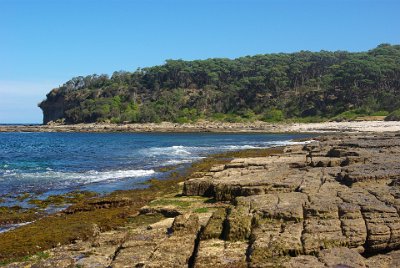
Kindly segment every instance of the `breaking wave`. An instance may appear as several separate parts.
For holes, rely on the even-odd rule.
[[[24,173],[11,172],[7,174],[9,177],[13,177],[22,181],[29,181],[31,182],[38,181],[54,183],[64,182],[80,184],[85,184],[104,181],[112,181],[127,178],[142,177],[149,176],[155,174],[155,170],[138,170],[125,170],[103,171],[98,171],[92,170],[85,172],[62,172],[58,171],[48,170],[44,172]]]

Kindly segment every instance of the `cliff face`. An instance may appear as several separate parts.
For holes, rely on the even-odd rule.
[[[60,97],[56,102],[47,100],[39,104],[39,107],[42,109],[43,113],[43,124],[46,124],[51,121],[56,121],[56,120],[64,118],[65,116],[64,112],[65,112],[64,102],[64,98]]]

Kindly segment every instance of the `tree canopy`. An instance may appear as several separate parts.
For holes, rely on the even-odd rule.
[[[355,111],[370,114],[380,111],[391,112],[400,108],[400,45],[381,44],[374,49],[365,52],[327,51],[313,52],[307,51],[249,56],[233,59],[219,58],[189,61],[179,60],[167,60],[163,65],[139,69],[133,72],[119,71],[113,73],[111,77],[104,75],[79,76],[71,79],[61,86],[50,91],[46,99],[38,105],[43,109],[45,122],[64,118],[69,123],[110,121],[115,122],[157,122],[161,121],[188,122],[201,118],[232,121],[249,120],[256,118],[263,120],[281,120],[285,118],[321,117],[330,118],[349,111]]]

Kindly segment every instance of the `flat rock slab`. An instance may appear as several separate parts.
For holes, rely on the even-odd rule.
[[[299,258],[298,266],[290,260],[286,264],[290,267],[308,267],[329,266],[340,264],[355,267],[367,267],[367,262],[359,253],[373,255],[400,248],[400,182],[400,136],[393,134],[376,135],[328,136],[303,146],[287,147],[282,155],[261,158],[235,159],[230,163],[215,168],[203,178],[185,181],[184,194],[188,195],[197,194],[211,196],[218,200],[231,201],[234,205],[227,213],[222,238],[228,241],[248,241],[247,259],[251,267],[262,267],[281,263],[283,257]]]

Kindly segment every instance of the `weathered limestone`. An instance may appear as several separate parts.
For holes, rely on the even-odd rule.
[[[345,238],[342,233],[341,226],[341,222],[339,218],[338,202],[338,198],[329,199],[324,196],[319,195],[311,196],[311,201],[303,207],[305,211],[304,230],[302,238],[305,253],[310,254],[318,252],[320,249],[329,248],[340,246],[345,243]]]
[[[200,242],[199,250],[196,257],[196,261],[194,267],[198,268],[219,267],[226,267],[245,268],[247,267],[246,256],[246,252],[248,245],[247,243],[238,241],[239,242],[232,242],[216,239],[208,239]]]
[[[145,267],[181,267],[189,265],[189,260],[192,255],[194,250],[196,237],[200,227],[199,224],[199,220],[197,215],[192,214],[190,215],[181,215],[176,217],[171,228],[172,234],[165,240],[161,241],[150,257]]]
[[[251,209],[249,200],[244,199],[240,199],[237,201],[237,205],[233,208],[228,209],[228,214],[226,219],[225,230],[224,236],[226,240],[231,241],[237,241],[244,240],[249,238],[251,233],[252,221],[253,216],[250,210]]]
[[[295,256],[305,264],[309,263],[313,268],[338,262],[333,256],[346,257],[350,262],[341,264],[357,267],[367,267],[359,253],[375,254],[384,251],[400,248],[400,191],[398,187],[400,179],[400,137],[392,135],[360,136],[355,135],[351,137],[326,138],[307,144],[302,147],[288,147],[281,156],[273,156],[257,159],[235,160],[228,164],[216,168],[205,178],[188,180],[183,194],[189,195],[199,193],[207,181],[207,194],[219,200],[231,200],[235,204],[226,217],[225,239],[229,241],[249,241],[248,259],[251,267],[273,266],[289,256]],[[296,267],[296,262],[288,261],[286,267]],[[320,254],[317,260],[308,254]]]
[[[346,243],[349,247],[358,248],[362,253],[364,250],[363,245],[365,244],[367,236],[367,229],[361,212],[361,208],[359,205],[351,203],[344,202],[339,205],[339,216],[341,223],[342,232],[346,239]]]
[[[343,247],[320,251],[319,255],[318,253],[318,258],[320,262],[324,263],[328,267],[347,267],[362,268],[366,267],[365,260],[357,251]]]
[[[226,218],[226,209],[222,208],[223,209],[219,209],[213,213],[210,219],[204,229],[201,235],[201,240],[212,239],[217,239],[222,238],[223,232],[224,222]]]
[[[257,267],[261,266],[270,259],[291,255],[294,256],[302,253],[303,249],[301,238],[303,226],[302,222],[293,222],[291,221],[285,222],[273,219],[264,218],[262,219],[258,219],[256,225],[252,230],[250,252],[250,261],[253,267]]]

